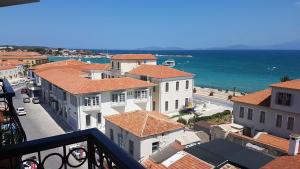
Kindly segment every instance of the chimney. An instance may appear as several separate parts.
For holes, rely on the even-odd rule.
[[[294,156],[298,154],[299,146],[300,135],[298,134],[293,133],[290,135],[289,144],[288,155]]]

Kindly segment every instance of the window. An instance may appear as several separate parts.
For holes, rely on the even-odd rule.
[[[91,124],[91,115],[86,115],[86,126],[90,126]]]
[[[153,101],[152,105],[152,109],[154,112],[156,108],[155,107],[155,101]]]
[[[70,95],[70,101],[73,106],[77,106],[77,100],[76,96],[72,95]]]
[[[186,80],[186,89],[190,88],[189,87],[189,82],[190,81]]]
[[[265,113],[266,112],[262,111],[260,113],[260,123],[265,123]]]
[[[138,65],[142,64],[140,63],[142,62],[138,61]]]
[[[117,62],[117,69],[120,70],[120,62]]]
[[[244,118],[244,107],[240,107],[239,116],[240,118]]]
[[[101,73],[101,79],[105,79],[105,74],[103,73]]]
[[[63,100],[67,100],[67,97],[66,92],[63,92]]]
[[[293,130],[294,122],[294,117],[288,117],[287,126],[288,131],[289,130]]]
[[[114,69],[114,62],[111,63],[112,69]]]
[[[178,100],[175,100],[175,109],[178,109]]]
[[[97,120],[98,124],[101,124],[102,120],[102,116],[101,113],[98,113],[97,116]]]
[[[189,100],[188,98],[185,98],[185,106],[188,106]]]
[[[123,135],[120,133],[118,133],[118,145],[123,148]]]
[[[113,142],[114,140],[114,134],[112,129],[110,129],[110,138]]]
[[[52,84],[49,83],[48,85],[50,92],[52,89]]]
[[[165,101],[165,111],[168,111],[168,101]]]
[[[153,90],[153,92],[156,92],[156,87],[154,85]]]
[[[247,119],[250,120],[252,120],[253,113],[253,109],[248,108],[248,115]]]
[[[145,90],[137,90],[139,91],[135,91],[135,99],[142,99],[147,98],[147,91]]]
[[[278,94],[277,92],[277,104],[282,105],[289,106],[291,103],[291,94],[287,93],[283,93],[279,92]]]
[[[84,100],[84,106],[96,106],[100,104],[99,97],[95,96],[97,97],[85,97]]]
[[[147,76],[142,76],[141,75],[140,80],[147,81]]]
[[[168,92],[169,90],[169,83],[166,83],[165,88],[165,92]]]
[[[159,148],[159,142],[153,142],[152,145],[152,153],[158,150]]]
[[[282,125],[282,115],[277,115],[276,118],[276,127],[281,127]]]
[[[180,90],[179,89],[179,82],[176,82],[176,91]]]
[[[134,154],[134,142],[131,140],[129,140],[129,154],[133,156]]]
[[[125,102],[125,93],[113,93],[112,96],[112,102]]]

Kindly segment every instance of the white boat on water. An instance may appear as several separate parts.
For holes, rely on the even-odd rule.
[[[171,59],[164,61],[162,65],[164,66],[173,67],[175,66],[175,60]]]

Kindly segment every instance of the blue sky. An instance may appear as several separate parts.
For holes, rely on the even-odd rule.
[[[255,46],[273,44],[300,39],[300,0],[42,0],[38,3],[0,8],[0,44],[33,45],[38,45],[54,47],[81,48],[99,48],[122,49],[131,49],[150,46],[160,46],[165,47],[174,46],[186,48],[202,48],[242,44]]]

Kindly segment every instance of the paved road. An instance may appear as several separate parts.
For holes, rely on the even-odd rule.
[[[63,134],[66,132],[62,129],[67,127],[53,114],[47,112],[48,108],[44,106],[44,107],[39,104],[27,103],[23,103],[22,96],[20,93],[21,86],[14,87],[17,96],[13,98],[15,108],[24,107],[27,114],[26,116],[18,116],[25,131],[28,141],[31,140],[43,138],[58,135]],[[57,156],[53,156],[46,160],[45,167],[48,169],[56,169],[60,167],[61,161]],[[41,152],[43,159],[47,154],[57,152],[62,154],[62,147],[53,149]],[[72,156],[69,161],[73,164],[79,164]],[[23,157],[27,158],[34,155],[37,156],[37,153],[33,154],[27,155]],[[80,167],[81,169],[88,168],[86,164]],[[57,118],[57,121],[53,120]]]
[[[197,94],[193,94],[193,101],[196,103],[200,103],[204,101],[205,102],[211,102],[212,104],[221,105],[223,106],[232,108],[233,107],[233,103],[229,101],[221,100],[223,99],[218,99],[207,96],[202,96]]]

